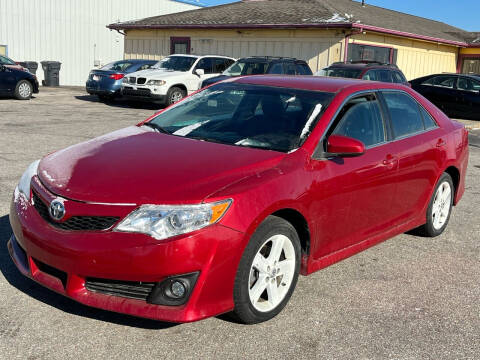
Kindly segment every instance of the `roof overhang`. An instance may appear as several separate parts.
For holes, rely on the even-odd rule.
[[[396,36],[455,46],[460,47],[480,47],[480,45],[471,45],[465,42],[443,39],[395,30],[357,23],[320,23],[284,24],[167,24],[161,24],[151,25],[141,24],[115,23],[107,26],[107,28],[115,30],[131,30],[135,29],[139,30],[156,29],[202,29],[206,30],[211,29],[226,29],[230,30],[245,29],[336,29],[340,28],[345,29],[355,29],[363,31],[368,31]]]

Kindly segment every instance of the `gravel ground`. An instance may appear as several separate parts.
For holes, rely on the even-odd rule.
[[[189,324],[169,324],[131,317],[86,307],[54,293],[21,276],[12,263],[7,253],[6,242],[11,232],[8,215],[11,194],[21,174],[30,162],[52,151],[137,122],[152,114],[156,106],[130,106],[126,103],[104,104],[77,88],[43,89],[35,99],[26,102],[0,98],[0,359],[145,359],[160,358],[245,359],[296,358],[345,359],[480,359],[480,225],[478,213],[480,197],[480,131],[472,132],[469,169],[465,196],[452,215],[449,226],[443,236],[433,239],[404,235],[398,236],[364,252],[307,277],[301,277],[290,303],[278,317],[263,324],[248,326],[232,323],[223,316]]]

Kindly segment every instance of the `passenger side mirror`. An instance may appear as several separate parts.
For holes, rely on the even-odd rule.
[[[360,141],[356,139],[344,136],[338,135],[332,135],[328,138],[327,145],[327,155],[330,156],[349,157],[353,157],[362,155],[365,151],[365,145]]]
[[[205,74],[205,73],[204,69],[195,69],[194,72],[196,75],[201,76]]]

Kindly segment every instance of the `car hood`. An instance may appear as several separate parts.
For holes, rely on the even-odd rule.
[[[133,126],[67,148],[53,153],[43,158],[39,165],[38,174],[40,180],[52,193],[70,199],[88,202],[142,204],[166,204],[199,203],[210,195],[229,185],[261,171],[274,167],[284,158],[285,154],[273,151],[233,146],[208,142],[155,132],[148,128]]]
[[[127,75],[128,77],[132,76],[133,77],[144,77],[149,78],[162,79],[166,77],[174,77],[183,76],[189,72],[174,71],[159,69],[146,69],[140,71],[134,72]]]

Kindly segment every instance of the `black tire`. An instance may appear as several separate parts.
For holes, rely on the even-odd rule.
[[[455,188],[451,176],[447,173],[443,173],[436,185],[428,206],[426,216],[427,220],[425,224],[417,229],[420,234],[429,237],[434,237],[438,236],[443,233],[448,224],[451,213],[452,212],[454,195],[455,195]],[[448,213],[445,221],[441,227],[434,227],[434,220],[433,207],[437,194],[438,190],[445,182],[449,185],[451,193],[449,205],[447,202],[444,206],[449,206]]]
[[[179,87],[174,86],[169,89],[167,93],[166,104],[167,106],[172,104],[184,98],[187,94],[185,90]]]
[[[259,226],[251,238],[243,253],[237,272],[235,280],[233,295],[235,307],[232,315],[238,321],[247,324],[252,324],[266,321],[276,316],[285,306],[288,302],[295,288],[297,282],[300,269],[301,250],[299,237],[294,227],[288,222],[276,216],[268,216]],[[250,299],[249,291],[251,286],[250,281],[250,275],[253,264],[254,258],[261,248],[265,246],[267,240],[276,235],[285,235],[292,243],[295,255],[295,265],[291,283],[289,288],[281,301],[271,311],[260,311],[255,308]],[[268,277],[266,281],[268,283]]]
[[[33,93],[33,87],[31,83],[26,80],[22,80],[18,82],[16,86],[14,95],[16,99],[21,100],[29,100],[31,97]]]

